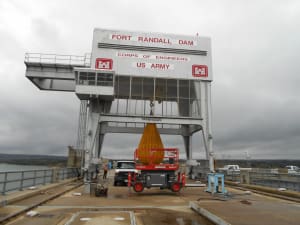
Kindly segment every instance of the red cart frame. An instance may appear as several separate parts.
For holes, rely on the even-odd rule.
[[[140,162],[138,156],[138,149],[136,149],[134,156],[134,160],[136,164],[135,168],[138,170],[163,170],[174,171],[179,169],[179,150],[176,148],[156,148],[152,149],[149,149],[148,164],[146,165]],[[156,157],[156,152],[164,152],[164,155],[161,163],[157,164],[153,162],[158,159]]]

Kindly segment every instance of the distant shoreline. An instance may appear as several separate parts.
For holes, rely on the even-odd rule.
[[[67,157],[65,156],[59,156],[39,155],[34,155],[16,154],[0,154],[0,163],[12,164],[19,165],[33,165],[50,166],[54,166],[65,167],[67,164]]]

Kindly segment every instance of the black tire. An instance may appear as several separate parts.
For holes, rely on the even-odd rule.
[[[95,192],[95,196],[99,197],[102,196],[107,196],[108,189],[106,188],[102,188],[100,189],[96,189]]]

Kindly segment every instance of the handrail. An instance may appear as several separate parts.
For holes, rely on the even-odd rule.
[[[43,63],[58,64],[62,64],[82,66],[89,67],[91,63],[91,55],[90,53],[86,53],[86,54],[82,56],[74,55],[54,54],[34,53],[25,53],[25,60],[24,58],[25,63]]]
[[[80,172],[79,168],[69,167],[71,168],[60,168],[46,169],[32,170],[16,171],[12,171],[0,172],[0,191],[2,195],[5,195],[6,193],[11,191],[22,190],[29,187],[37,185],[44,185],[47,183],[54,183],[62,180],[79,176]]]
[[[294,175],[286,173],[273,173],[266,171],[268,170],[263,170],[261,171],[257,170],[255,171],[245,171],[245,173],[237,173],[225,174],[225,179],[234,182],[240,182],[255,185],[267,186],[275,188],[285,188],[290,190],[299,191],[300,191],[300,175]]]

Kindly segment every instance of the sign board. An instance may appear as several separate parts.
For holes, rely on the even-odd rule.
[[[145,77],[156,77],[182,79],[207,80],[212,80],[211,57],[211,45],[210,38],[205,37],[176,35],[157,33],[148,33],[113,30],[95,29],[93,38],[92,59],[92,68],[110,70],[114,71],[118,75],[136,76]]]

